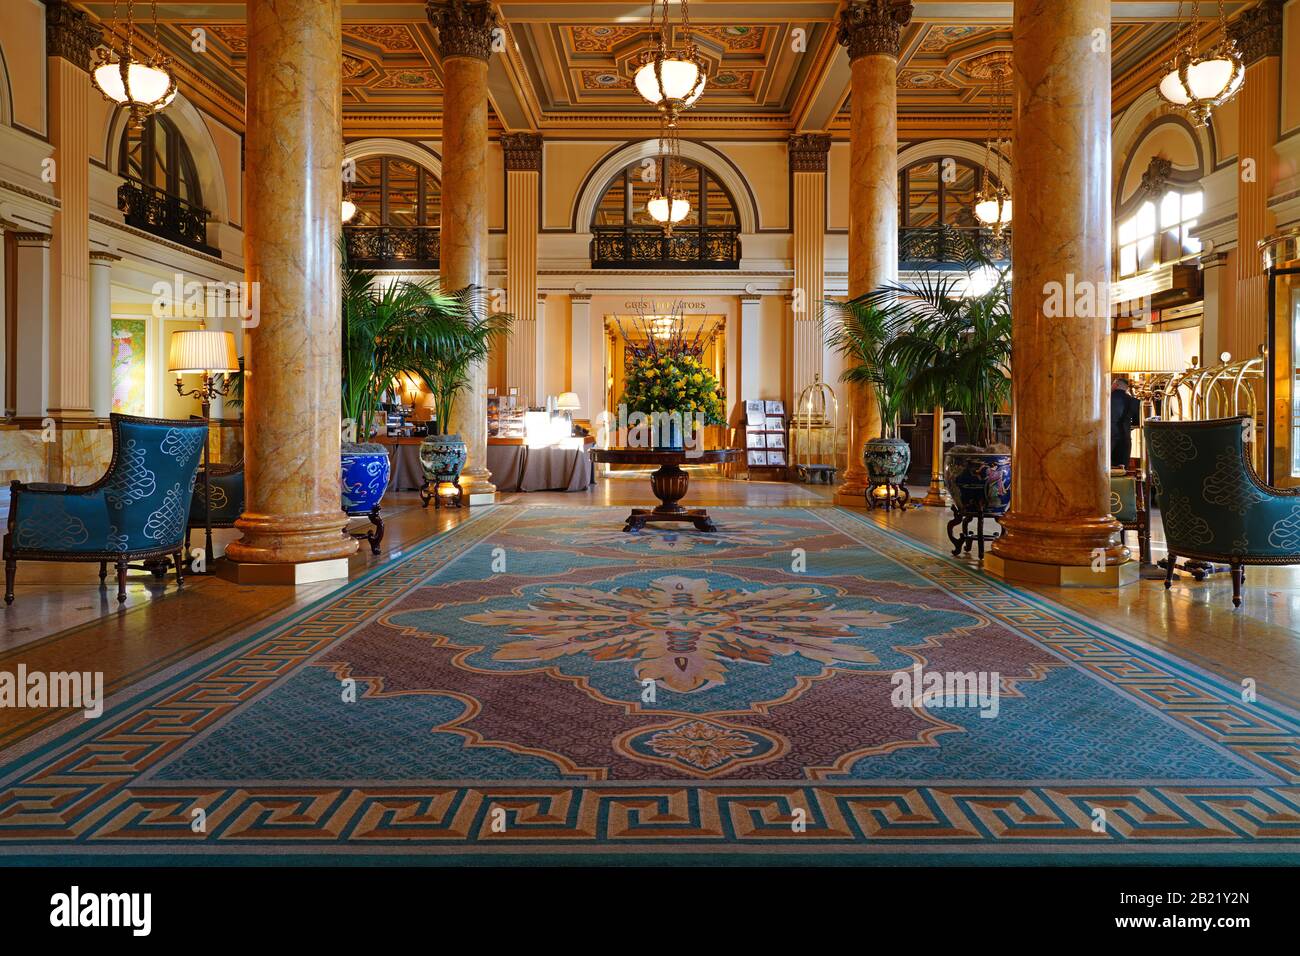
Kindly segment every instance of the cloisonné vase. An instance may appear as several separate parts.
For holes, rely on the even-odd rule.
[[[427,482],[435,484],[445,481],[450,482],[456,481],[460,475],[466,461],[467,453],[466,445],[459,434],[429,436],[421,442],[419,456],[424,476]]]
[[[954,507],[962,513],[984,513],[990,515],[1004,515],[1009,508],[1011,496],[1011,456],[1007,454],[980,452],[948,451],[944,457],[944,481]]]
[[[863,459],[869,479],[874,484],[903,485],[910,463],[910,447],[904,439],[879,437],[868,441],[864,444]]]
[[[341,453],[341,480],[342,508],[349,515],[369,514],[377,508],[386,490],[391,472],[391,461],[385,445],[370,443],[343,443]]]

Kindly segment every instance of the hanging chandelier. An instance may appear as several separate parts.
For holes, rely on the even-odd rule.
[[[159,39],[156,0],[151,3],[152,11],[154,53],[147,61],[137,58],[135,47],[134,0],[127,0],[124,47],[121,52],[114,50],[112,40],[119,30],[118,0],[114,0],[109,42],[97,50],[92,75],[92,82],[105,98],[128,109],[128,129],[141,130],[147,118],[169,105],[177,94],[177,81],[171,70],[171,60],[165,53]]]
[[[1012,204],[1010,190],[1006,184],[1009,178],[1009,158],[1011,145],[1010,124],[1009,83],[1011,72],[1010,55],[1005,53],[993,53],[972,64],[971,74],[994,81],[994,108],[995,136],[986,140],[985,156],[982,182],[974,207],[974,215],[982,224],[991,227],[994,238],[1000,238],[1003,228],[1012,220]]]
[[[648,214],[656,221],[664,226],[665,234],[671,236],[673,225],[683,220],[690,213],[691,205],[677,187],[674,172],[674,162],[680,158],[679,142],[675,127],[669,125],[665,117],[661,128],[658,170],[655,192],[647,202],[646,207]]]
[[[1240,88],[1244,77],[1244,63],[1233,39],[1229,36],[1223,0],[1218,0],[1219,36],[1214,46],[1204,55],[1197,54],[1200,0],[1193,0],[1191,12],[1171,62],[1169,71],[1159,83],[1158,92],[1165,101],[1182,110],[1197,127],[1207,126],[1214,109],[1230,101]],[[1182,20],[1183,4],[1180,0],[1177,15],[1178,21]]]
[[[681,49],[673,49],[668,0],[652,0],[650,20],[653,31],[650,49],[643,52],[634,78],[635,85],[639,93],[666,116],[670,125],[675,127],[678,113],[692,106],[703,92],[706,82],[705,64],[691,38],[688,3],[682,0]],[[662,2],[662,12],[659,20],[656,24],[656,12]]]

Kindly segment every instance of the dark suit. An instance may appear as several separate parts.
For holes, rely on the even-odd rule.
[[[1139,424],[1142,404],[1132,395],[1120,389],[1113,389],[1110,398],[1111,446],[1111,466],[1118,468],[1127,467],[1132,447],[1131,429]]]

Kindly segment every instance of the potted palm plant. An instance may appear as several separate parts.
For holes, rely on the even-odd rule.
[[[903,485],[910,463],[910,446],[898,434],[898,423],[903,404],[905,377],[903,370],[885,359],[885,351],[896,333],[890,322],[890,314],[868,296],[861,296],[844,303],[826,303],[834,321],[826,343],[846,359],[846,366],[840,377],[841,381],[868,387],[874,394],[881,418],[881,434],[866,441],[863,450],[863,459],[871,484],[898,488]]]
[[[435,338],[436,346],[421,351],[412,364],[413,371],[422,379],[432,395],[435,419],[430,435],[421,443],[420,456],[422,469],[433,494],[437,494],[437,484],[444,481],[457,483],[466,460],[467,448],[462,436],[450,432],[454,406],[460,394],[469,384],[470,369],[487,360],[493,347],[508,333],[512,317],[506,314],[486,312],[483,289],[471,286],[444,298],[448,307],[428,316],[427,331]],[[431,499],[426,494],[425,505]]]
[[[900,400],[911,408],[939,406],[961,412],[966,423],[970,444],[955,446],[944,455],[944,481],[955,506],[964,513],[1004,514],[1010,503],[1011,449],[995,442],[994,416],[1010,397],[1011,325],[1009,270],[985,258],[973,245],[964,256],[960,271],[925,271],[907,283],[891,283],[863,297],[864,305],[879,310],[889,331],[889,341],[881,348],[880,361],[901,376]]]
[[[464,296],[440,294],[437,282],[400,280],[381,282],[376,272],[353,266],[343,253],[342,327],[343,347],[342,415],[344,428],[341,467],[343,509],[350,514],[368,514],[378,506],[390,478],[391,464],[385,447],[368,441],[382,396],[401,377],[422,378],[429,384],[427,372],[431,356],[445,349],[454,349],[461,335]]]

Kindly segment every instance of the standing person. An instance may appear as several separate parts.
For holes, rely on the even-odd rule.
[[[1141,412],[1141,402],[1131,394],[1128,379],[1118,376],[1113,382],[1110,400],[1111,442],[1111,467],[1126,469],[1131,456],[1132,444],[1131,430],[1139,424]]]

